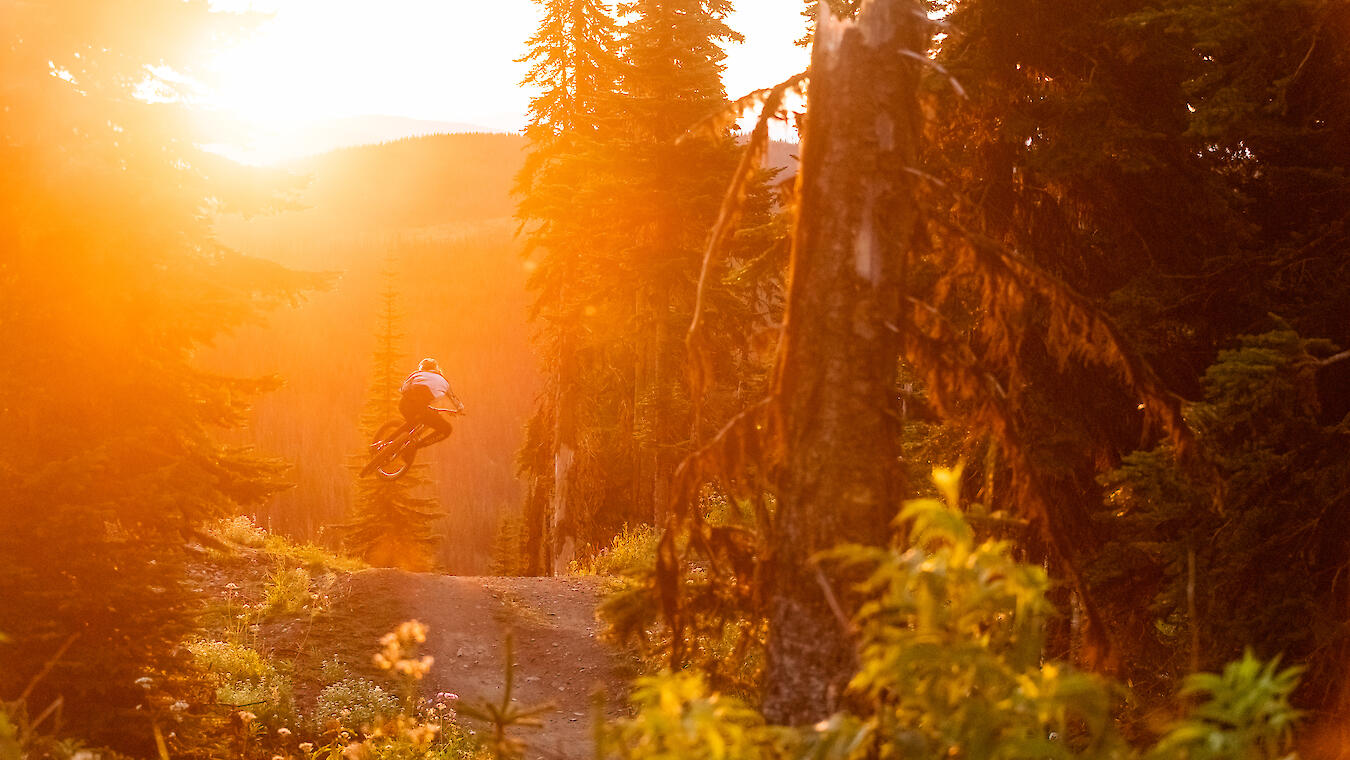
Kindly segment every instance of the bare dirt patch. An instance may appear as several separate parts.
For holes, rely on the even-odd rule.
[[[367,671],[379,637],[404,620],[418,619],[430,627],[422,652],[436,658],[424,692],[452,691],[468,704],[500,700],[504,687],[506,634],[513,632],[515,668],[514,700],[522,707],[550,703],[554,706],[542,715],[543,728],[521,730],[518,735],[529,743],[528,757],[543,760],[577,760],[593,757],[593,732],[598,694],[602,697],[609,717],[621,712],[629,673],[623,658],[599,641],[594,611],[600,594],[597,578],[519,578],[448,576],[388,570],[367,570],[344,576],[332,595],[329,608],[312,622],[296,664],[298,672],[316,672],[325,659],[336,659],[358,671]]]

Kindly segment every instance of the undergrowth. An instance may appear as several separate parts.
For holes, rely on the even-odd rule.
[[[862,571],[856,590],[863,600],[855,619],[859,665],[849,685],[851,708],[811,727],[771,726],[748,699],[720,692],[699,668],[641,678],[631,698],[633,715],[607,726],[602,756],[624,760],[687,759],[861,760],[871,758],[1006,760],[1041,758],[1049,760],[1249,760],[1287,757],[1298,712],[1288,702],[1302,671],[1247,654],[1219,672],[1191,675],[1178,697],[1178,719],[1164,727],[1155,743],[1132,743],[1118,730],[1114,716],[1127,696],[1124,686],[1043,657],[1049,583],[1043,567],[1017,562],[1007,541],[978,541],[958,506],[959,471],[937,471],[934,479],[942,498],[908,501],[897,519],[908,527],[908,542],[887,547],[841,546],[819,558],[827,566]]]

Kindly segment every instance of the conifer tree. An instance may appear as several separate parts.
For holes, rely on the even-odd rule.
[[[428,490],[427,464],[415,464],[402,477],[392,480],[375,477],[357,478],[356,502],[351,521],[343,527],[345,544],[352,553],[377,566],[394,567],[415,571],[427,571],[435,566],[437,549],[441,539],[434,524],[445,515],[435,499],[417,495]],[[372,362],[373,372],[370,391],[361,421],[364,438],[372,438],[380,426],[391,419],[400,419],[398,408],[407,357],[402,349],[404,335],[401,330],[402,315],[399,308],[393,269],[388,267],[384,274],[385,283],[380,300],[379,325]],[[364,462],[364,452],[357,457]]]
[[[597,338],[589,328],[600,323],[596,300],[608,226],[605,140],[612,134],[618,73],[618,29],[606,6],[593,0],[540,0],[544,16],[523,60],[532,64],[525,83],[542,88],[531,104],[531,120],[526,129],[531,151],[517,180],[518,217],[528,233],[527,252],[538,264],[531,284],[536,294],[534,317],[541,324],[540,339],[546,363],[544,388],[518,464],[527,482],[525,565],[528,573],[550,573],[556,556],[569,554],[579,532],[573,504],[586,498],[576,486],[581,479],[601,482],[621,476],[590,456],[605,446],[581,446],[582,428],[591,420],[614,412],[592,378],[604,373],[604,357],[597,354]]]
[[[489,574],[497,576],[517,576],[527,574],[524,524],[519,515],[506,513],[500,518],[492,547]]]
[[[184,580],[185,547],[202,519],[228,514],[283,487],[279,465],[217,441],[218,430],[241,423],[250,398],[268,384],[221,377],[193,366],[194,353],[214,338],[309,287],[313,280],[229,250],[215,242],[204,210],[214,204],[258,210],[234,184],[230,167],[193,147],[172,78],[150,72],[190,71],[180,39],[212,40],[233,17],[211,12],[208,3],[120,0],[93,13],[82,3],[6,3],[0,37],[0,175],[0,482],[0,626],[10,639],[0,646],[0,699],[14,699],[32,682],[28,701],[37,711],[62,699],[63,728],[137,756],[155,755],[153,724],[168,726],[169,707],[180,700],[195,707],[165,736],[165,752],[186,757],[184,743],[205,754],[198,732],[212,694],[199,685],[181,642],[193,629],[197,596]],[[134,96],[137,86],[154,86],[166,102],[151,104]]]
[[[1301,333],[1343,342],[1350,336],[1343,316],[1350,262],[1346,254],[1347,163],[1350,159],[1350,100],[1341,86],[1350,63],[1343,50],[1322,44],[1322,30],[1346,26],[1346,5],[1288,0],[1235,7],[1203,0],[1050,3],[1039,0],[978,0],[954,5],[936,59],[963,87],[960,96],[948,87],[934,101],[939,113],[929,136],[928,169],[943,183],[934,195],[963,227],[1022,254],[1106,309],[1167,384],[1190,399],[1200,396],[1203,369],[1232,338],[1264,325],[1268,311],[1286,318]],[[1150,611],[1164,570],[1119,574],[1096,567],[1113,528],[1096,473],[1148,439],[1131,399],[1102,391],[1101,374],[1063,369],[1047,340],[1019,335],[1015,353],[1024,370],[1045,379],[1016,393],[1021,424],[1057,505],[1050,529],[1067,548],[1051,567],[1084,566],[1095,581],[1081,598],[1099,605],[1123,673],[1146,688],[1162,688],[1158,663],[1171,660]],[[1000,320],[986,313],[973,330],[983,347],[999,346]],[[934,239],[939,250],[963,245],[964,235],[941,234]],[[1331,408],[1350,409],[1350,393],[1327,396]]]
[[[690,321],[704,246],[737,159],[736,147],[728,128],[687,131],[728,107],[721,75],[725,67],[724,44],[743,40],[724,22],[732,4],[726,0],[644,0],[620,6],[631,18],[623,30],[627,65],[623,82],[623,105],[629,127],[615,148],[621,173],[619,216],[622,228],[630,232],[621,249],[634,310],[629,342],[634,348],[633,427],[633,505],[626,517],[629,522],[658,521],[667,502],[670,477],[689,445],[690,422],[688,389],[685,383],[683,334]]]

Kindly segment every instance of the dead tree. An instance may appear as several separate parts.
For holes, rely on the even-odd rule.
[[[903,496],[895,453],[899,430],[893,408],[900,337],[895,322],[905,287],[907,250],[919,219],[914,174],[921,122],[917,96],[926,19],[914,0],[868,0],[855,20],[835,20],[823,4],[811,62],[809,100],[798,181],[799,213],[793,242],[788,310],[774,378],[782,459],[776,486],[778,508],[772,531],[765,716],[777,724],[816,722],[835,709],[855,665],[855,653],[825,577],[809,558],[843,541],[874,543],[885,538],[884,528]]]

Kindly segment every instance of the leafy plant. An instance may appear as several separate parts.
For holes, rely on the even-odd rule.
[[[313,716],[315,722],[320,729],[329,731],[347,729],[354,734],[378,726],[385,720],[399,714],[400,704],[398,697],[374,682],[364,678],[349,678],[325,687],[318,696]]]
[[[297,717],[291,680],[260,652],[239,644],[222,641],[198,640],[187,645],[199,668],[208,673],[216,685],[216,700],[221,705],[251,714],[256,720],[259,727],[274,729],[294,725]]]
[[[482,756],[476,736],[454,722],[458,695],[443,692],[428,700],[416,700],[417,687],[432,665],[431,657],[417,655],[417,649],[426,639],[427,626],[415,621],[407,621],[380,639],[381,648],[374,657],[375,664],[399,681],[403,692],[402,700],[373,683],[362,679],[349,679],[327,687],[320,695],[315,721],[332,737],[327,744],[315,749],[311,743],[300,746],[308,756],[325,760],[458,760]]]
[[[852,758],[877,741],[927,758],[960,754],[976,758],[1057,758],[1118,756],[1126,749],[1112,722],[1112,705],[1121,694],[1103,680],[1063,664],[1042,662],[1044,624],[1052,609],[1044,596],[1050,585],[1043,568],[1014,561],[1009,543],[996,540],[976,544],[974,533],[958,509],[960,471],[937,469],[933,478],[943,498],[907,501],[897,520],[909,526],[910,547],[840,546],[825,559],[864,570],[868,575],[857,587],[865,599],[855,619],[859,632],[859,668],[849,687],[870,709],[856,721],[841,721],[825,733],[831,746],[860,748],[838,755]]]
[[[636,680],[630,700],[634,715],[610,725],[605,742],[617,758],[678,758],[682,760],[765,760],[769,758],[786,757],[796,742],[794,731],[767,726],[760,714],[737,698],[709,692],[705,678],[694,672],[665,673]]]
[[[643,524],[632,526],[625,524],[609,545],[592,556],[575,560],[568,566],[571,573],[585,575],[618,576],[637,568],[654,566],[657,546],[660,539],[660,531],[655,525]]]
[[[206,528],[207,532],[219,537],[223,541],[250,548],[262,548],[268,536],[266,532],[255,523],[250,517],[241,515],[217,520]]]
[[[1252,760],[1281,757],[1291,744],[1293,727],[1302,714],[1290,705],[1290,697],[1297,685],[1303,669],[1298,667],[1279,669],[1279,658],[1262,662],[1248,649],[1240,660],[1228,664],[1220,674],[1198,673],[1187,677],[1181,696],[1205,698],[1186,718],[1174,724],[1155,746],[1150,758],[1179,758],[1183,760]]]
[[[310,591],[311,577],[309,571],[303,568],[290,568],[278,567],[269,578],[266,587],[264,609],[268,615],[282,615],[299,613],[307,609],[312,602]]]
[[[299,544],[291,541],[282,536],[273,534],[268,536],[263,545],[263,551],[280,561],[284,560],[296,563],[312,571],[325,570],[340,572],[352,572],[367,568],[367,564],[359,559],[340,554],[323,547],[310,543]]]
[[[632,696],[634,716],[611,724],[602,756],[633,760],[651,758],[775,758],[801,760],[854,760],[885,758],[997,760],[1090,758],[1094,760],[1252,760],[1284,757],[1298,713],[1288,702],[1301,672],[1248,654],[1219,673],[1192,675],[1178,696],[1193,701],[1152,747],[1132,746],[1116,728],[1116,712],[1126,693],[1122,686],[1044,658],[1044,627],[1053,610],[1045,597],[1050,585],[1043,567],[1017,562],[1007,541],[979,541],[959,507],[960,469],[934,471],[937,498],[908,501],[897,519],[907,529],[905,543],[889,547],[842,546],[815,559],[833,568],[864,573],[856,588],[862,604],[852,622],[858,648],[858,668],[849,686],[849,708],[810,728],[774,727],[742,700],[710,690],[698,671],[670,673],[639,679]]]

